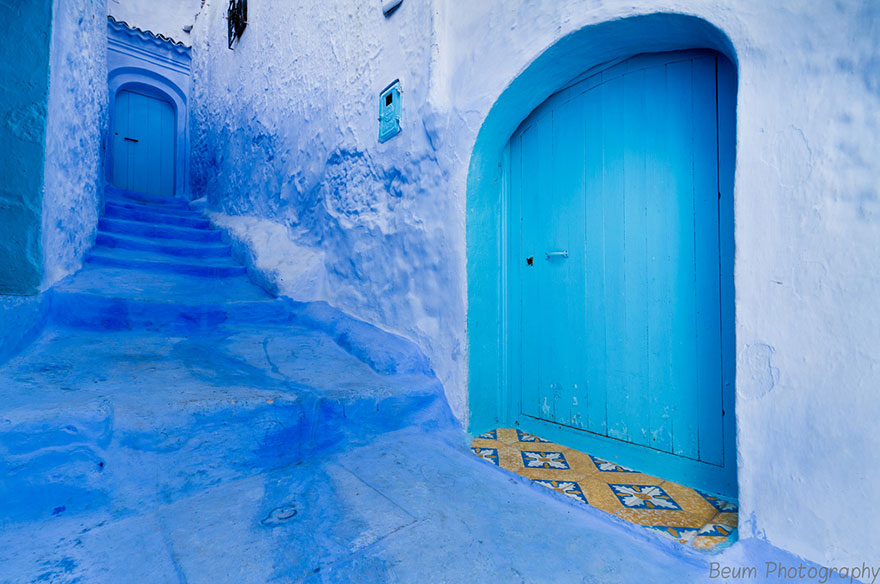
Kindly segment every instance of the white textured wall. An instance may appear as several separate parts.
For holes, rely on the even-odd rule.
[[[377,0],[303,1],[294,8],[252,0],[250,25],[236,52],[226,50],[222,3],[213,3],[194,33],[194,173],[215,212],[251,216],[283,226],[271,239],[248,234],[257,256],[297,249],[310,264],[308,279],[274,260],[280,290],[296,298],[321,297],[349,312],[416,340],[433,361],[457,415],[465,416],[465,204],[468,163],[476,135],[492,104],[517,74],[560,37],[593,23],[659,11],[689,13],[711,22],[730,36],[740,72],[736,187],[737,407],[740,493],[744,536],[755,535],[822,564],[870,564],[880,544],[874,511],[880,463],[880,404],[876,381],[880,376],[880,200],[876,189],[880,172],[880,35],[877,3],[740,0],[604,0],[405,1],[398,14],[385,22]],[[404,134],[385,145],[376,144],[376,93],[397,76],[404,82]],[[313,271],[323,264],[326,285]],[[294,247],[276,241],[286,235]]]
[[[58,0],[54,3],[51,53],[42,221],[43,268],[43,290],[81,267],[84,254],[93,243],[97,224],[102,178],[103,144],[107,131],[106,1],[78,2]]]
[[[190,46],[190,33],[184,32],[184,27],[193,25],[196,20],[205,0],[106,0],[108,13],[118,20],[124,21],[133,26],[165,36]],[[212,3],[220,5],[226,3],[220,0],[212,0]]]
[[[207,195],[210,208],[227,215],[245,215],[274,222],[277,227],[251,221],[231,221],[216,216],[254,248],[257,268],[270,270],[271,286],[298,300],[323,299],[349,313],[414,340],[425,350],[450,393],[451,405],[459,416],[464,414],[463,372],[464,266],[460,239],[464,224],[459,201],[447,195],[444,166],[436,159],[438,117],[427,103],[432,62],[432,13],[430,3],[409,0],[387,21],[375,0],[300,1],[295,9],[263,1],[249,2],[249,25],[235,51],[226,49],[225,3],[207,4],[193,33],[192,169],[195,196]],[[377,142],[378,93],[398,76],[403,86],[404,132],[383,145]],[[462,153],[458,162],[466,165],[467,153]]]

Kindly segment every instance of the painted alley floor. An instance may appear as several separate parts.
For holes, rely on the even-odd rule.
[[[641,526],[686,545],[709,551],[735,542],[738,520],[738,509],[736,503],[671,481],[667,481],[609,461],[557,444],[515,428],[498,428],[479,435],[472,442],[472,452],[485,461],[521,475],[540,485],[557,491],[584,505],[589,505],[625,521]]]
[[[90,332],[59,328],[46,331],[36,343],[0,369],[0,441],[4,476],[0,498],[0,582],[110,583],[417,582],[639,583],[707,582],[711,560],[739,566],[775,561],[797,566],[798,560],[757,541],[740,542],[718,557],[691,550],[482,462],[467,449],[462,432],[449,422],[436,382],[430,375],[380,375],[343,350],[326,334],[299,327],[239,327],[191,337],[145,332]]]
[[[753,538],[713,555],[681,545],[475,458],[444,397],[443,390],[423,358],[399,339],[319,303],[293,303],[271,297],[252,284],[212,228],[182,207],[118,194],[108,205],[88,267],[52,289],[50,322],[35,341],[0,367],[0,583],[337,583],[651,583],[720,581],[710,577],[712,566],[803,565],[802,561]]]

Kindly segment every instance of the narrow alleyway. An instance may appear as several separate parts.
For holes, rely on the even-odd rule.
[[[750,542],[716,556],[704,555],[588,508],[473,457],[450,413],[439,383],[410,344],[321,304],[300,304],[273,298],[252,284],[209,223],[177,202],[161,203],[111,190],[88,266],[57,287],[52,298],[54,319],[36,342],[0,369],[0,448],[6,465],[0,485],[0,582],[212,583],[281,582],[704,582],[712,560],[755,564],[767,558],[797,564],[777,550]]]

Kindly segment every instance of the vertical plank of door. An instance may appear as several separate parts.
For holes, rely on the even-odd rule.
[[[624,127],[624,86],[622,77],[617,77],[600,86],[604,119],[602,142],[605,147],[603,187],[603,197],[605,201],[605,278],[607,390],[607,424],[608,436],[626,441],[629,435],[625,417],[627,408],[626,343],[626,304],[625,207],[625,179],[624,164],[625,138],[620,129]]]
[[[549,299],[556,307],[551,316],[557,324],[553,353],[549,357],[558,374],[556,383],[560,385],[560,396],[557,408],[557,422],[584,429],[586,420],[584,338],[585,327],[584,296],[584,175],[583,100],[571,92],[561,94],[552,109],[552,163],[550,179],[553,183],[552,200],[544,203],[554,208],[550,230],[554,231],[546,251],[568,251],[568,257],[563,259],[542,259],[550,269],[558,272],[560,277],[552,279],[555,285],[548,291]]]
[[[522,251],[522,237],[521,228],[522,220],[521,197],[521,138],[516,132],[509,142],[507,159],[509,164],[507,171],[508,178],[506,212],[502,203],[500,220],[506,224],[506,237],[501,238],[502,252],[506,254],[506,278],[501,281],[503,304],[506,309],[507,321],[501,331],[504,344],[502,352],[507,369],[501,374],[502,384],[498,389],[501,395],[498,422],[506,424],[512,424],[517,421],[522,411],[522,347],[523,327],[521,319],[522,306],[521,299],[523,270],[525,263]],[[505,372],[507,376],[507,384],[503,384]]]
[[[129,142],[129,165],[128,179],[129,189],[138,192],[145,192],[142,176],[147,172],[146,149],[147,140],[143,133],[143,129],[147,123],[144,101],[144,97],[135,93],[130,93],[130,113],[129,136],[138,142]]]
[[[624,193],[625,301],[626,322],[625,337],[624,366],[626,373],[626,396],[624,416],[626,421],[627,438],[629,442],[646,446],[650,445],[647,367],[648,354],[647,345],[648,331],[647,296],[647,251],[646,238],[647,228],[646,207],[646,159],[645,128],[656,122],[645,116],[646,89],[644,68],[628,72],[623,78],[625,113],[624,117],[623,138],[626,144],[624,156],[625,189]]]
[[[530,297],[531,303],[525,309],[536,318],[530,330],[536,334],[530,357],[534,359],[538,374],[536,387],[541,395],[540,403],[542,418],[556,422],[561,420],[562,390],[562,365],[558,354],[565,341],[563,335],[565,303],[563,299],[565,294],[562,284],[564,269],[559,264],[547,262],[543,254],[555,244],[560,223],[554,199],[556,178],[553,173],[553,121],[551,108],[543,108],[537,117],[535,126],[537,151],[526,159],[532,168],[535,181],[526,197],[531,199],[532,205],[526,220],[533,233],[534,272],[536,293]]]
[[[671,193],[679,201],[672,225],[673,232],[680,235],[677,248],[671,251],[677,260],[672,272],[674,276],[672,304],[674,344],[670,356],[673,382],[669,389],[672,412],[673,453],[695,459],[698,455],[697,409],[699,401],[696,373],[697,368],[695,346],[696,331],[695,314],[695,283],[694,216],[692,86],[693,65],[688,61],[667,64],[667,86],[669,90],[669,122],[666,142],[674,188]]]
[[[713,464],[722,464],[721,346],[720,331],[719,247],[717,151],[716,72],[714,55],[693,59],[693,114],[695,218],[694,223],[696,245],[695,249],[696,313],[697,330],[696,357],[698,379],[698,418],[699,460]]]
[[[601,87],[590,90],[584,95],[585,207],[585,241],[584,246],[585,268],[585,304],[586,324],[584,342],[586,366],[587,426],[589,431],[607,436],[606,369],[607,350],[606,342],[605,227],[604,151],[603,142],[604,136],[603,93]]]
[[[174,139],[175,127],[174,111],[171,104],[167,102],[160,102],[161,106],[160,137],[159,156],[160,154],[160,178],[158,190],[158,194],[168,196],[174,195],[175,142]]]
[[[645,125],[646,156],[647,258],[646,274],[647,288],[648,356],[646,376],[651,446],[665,452],[672,452],[671,410],[668,400],[672,381],[670,365],[670,355],[672,339],[671,313],[673,296],[670,281],[675,259],[669,251],[675,247],[678,236],[672,228],[670,217],[677,213],[678,200],[674,195],[668,155],[665,151],[665,136],[670,131],[668,118],[669,98],[666,82],[666,66],[657,66],[646,69],[646,86],[651,92],[645,104],[645,117],[652,122]]]
[[[160,195],[161,167],[161,108],[162,102],[154,99],[145,98],[146,126],[143,130],[145,135],[147,150],[145,158],[149,161],[149,171],[142,177],[146,185],[146,192],[152,195]]]
[[[138,178],[140,174],[140,167],[142,163],[142,158],[139,151],[140,142],[127,141],[127,179],[128,189],[134,191],[138,190],[139,186]],[[127,136],[139,140],[140,136],[139,129],[143,122],[140,108],[138,102],[139,95],[129,92],[129,120]]]
[[[128,159],[128,143],[125,139],[129,130],[129,109],[130,91],[120,91],[116,96],[114,116],[113,159],[113,184],[118,187],[128,189]]]
[[[538,312],[542,310],[540,304],[534,301],[540,297],[540,264],[536,256],[538,252],[537,230],[534,223],[539,220],[540,207],[539,176],[538,168],[541,156],[540,131],[537,123],[533,122],[520,133],[520,157],[522,169],[519,190],[521,191],[522,229],[521,234],[523,255],[535,258],[532,265],[523,269],[521,284],[521,310],[522,328],[520,332],[522,349],[520,354],[522,377],[522,412],[533,416],[550,418],[549,401],[545,413],[542,408],[544,389],[541,375],[542,361],[542,327],[541,318]],[[525,257],[518,261],[525,261]]]
[[[736,105],[737,85],[736,72],[732,63],[723,57],[716,57],[718,69],[718,115],[719,165],[720,218],[721,228],[720,248],[721,312],[722,316],[721,327],[722,372],[723,380],[722,400],[724,413],[723,432],[724,451],[723,462],[735,485],[736,462],[735,457],[735,414],[734,410],[735,378],[735,366],[734,243],[734,185],[736,134]]]

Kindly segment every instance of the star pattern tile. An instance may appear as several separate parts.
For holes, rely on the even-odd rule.
[[[734,501],[643,473],[611,461],[578,451],[517,429],[499,428],[479,434],[473,441],[471,451],[485,461],[521,475],[580,504],[589,505],[660,535],[701,550],[715,550],[730,544],[737,539],[738,507]]]

